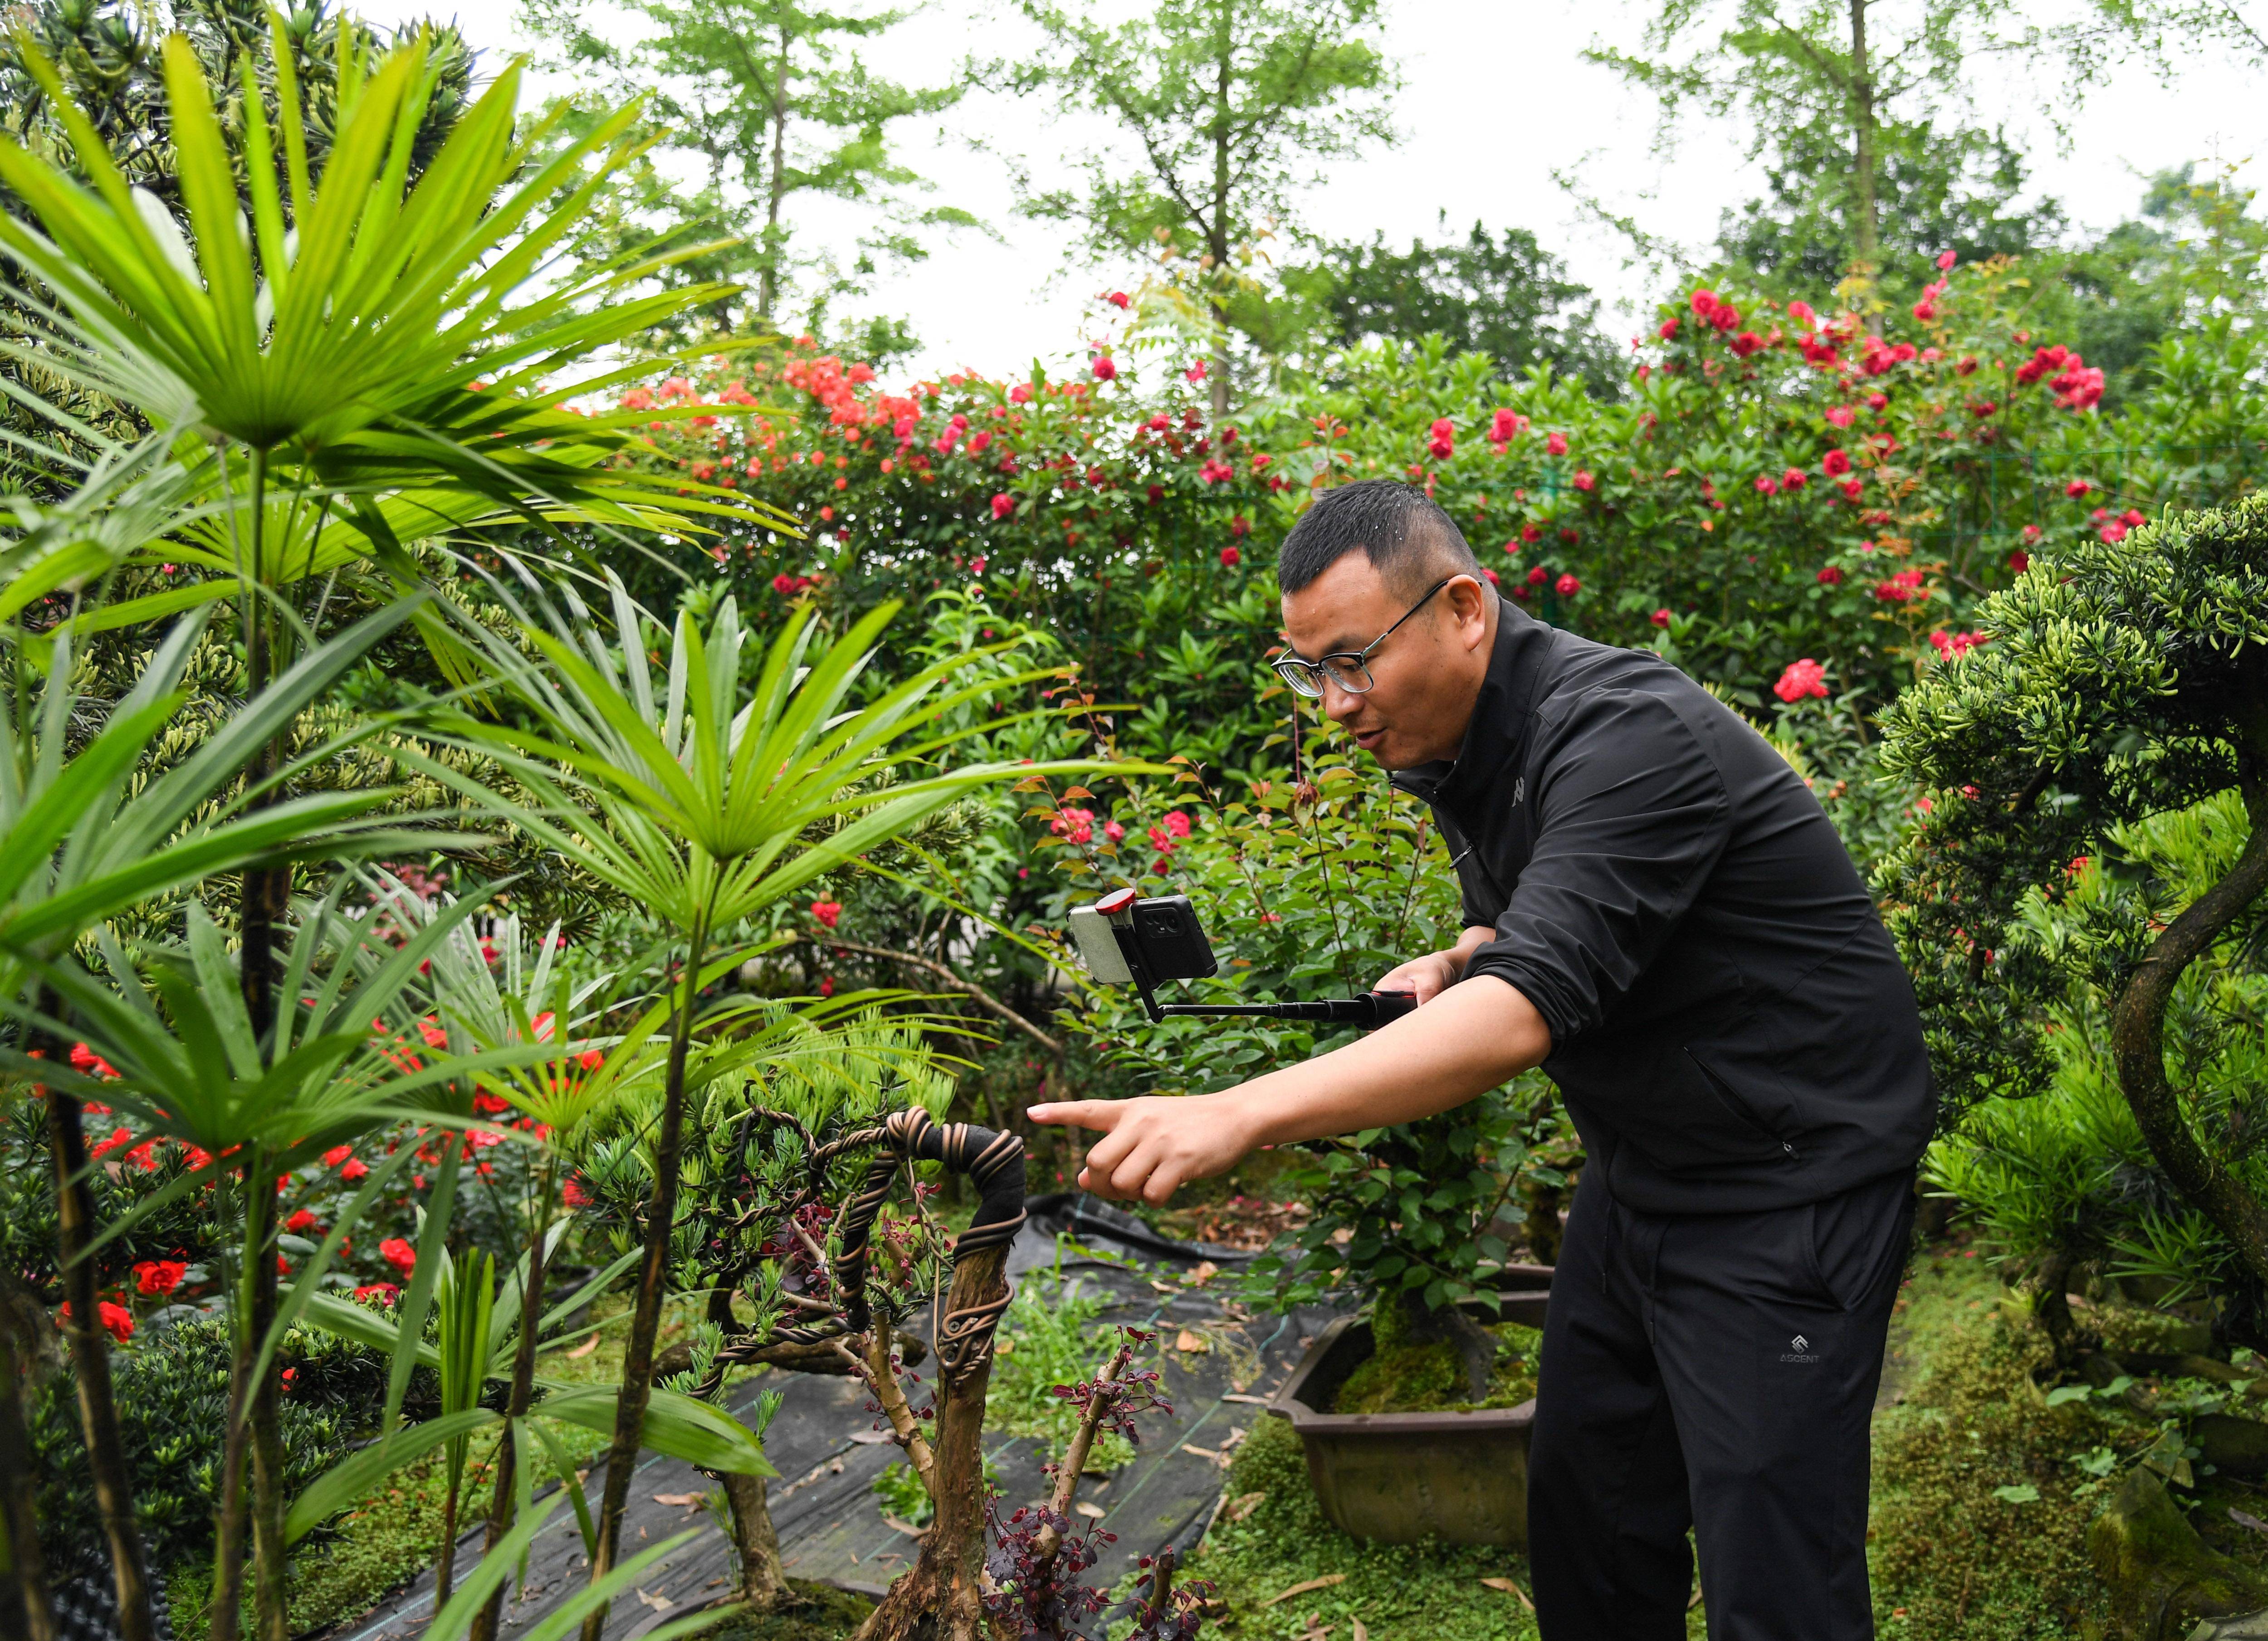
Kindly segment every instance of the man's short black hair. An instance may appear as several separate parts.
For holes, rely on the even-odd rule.
[[[1414,599],[1438,578],[1462,573],[1480,577],[1479,563],[1453,519],[1418,488],[1390,480],[1362,480],[1324,490],[1289,532],[1279,551],[1278,578],[1281,593],[1299,592],[1349,551],[1363,550],[1388,588]]]

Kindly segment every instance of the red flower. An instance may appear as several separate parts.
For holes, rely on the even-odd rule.
[[[822,976],[818,988],[818,994],[822,999],[831,997],[836,990],[836,982],[831,976]]]
[[[366,1176],[369,1171],[366,1164],[358,1159],[350,1159],[340,1168],[341,1179],[350,1182],[358,1181]]]
[[[1973,373],[1978,367],[1978,362],[1974,356],[1963,356],[1955,365],[1956,375],[1965,377]]]
[[[1792,300],[1786,305],[1786,312],[1790,319],[1800,327],[1808,330],[1815,327],[1816,320],[1815,313],[1808,304],[1800,300]]]
[[[1114,291],[1104,294],[1102,299],[1123,311],[1130,307],[1130,298],[1127,294],[1122,291]]]
[[[1971,404],[1969,408],[1973,416],[1980,419],[1992,416],[1998,408],[1997,403],[1990,399]]]
[[[353,1297],[358,1301],[367,1301],[373,1299],[390,1306],[398,1300],[401,1291],[397,1284],[384,1281],[358,1286],[355,1289]]]
[[[1792,467],[1786,469],[1780,478],[1780,487],[1783,490],[1791,492],[1803,489],[1808,483],[1808,475],[1802,469]]]
[[[1667,342],[1674,339],[1677,333],[1680,324],[1679,320],[1674,317],[1662,322],[1659,327],[1657,334],[1660,340]]]
[[[1878,584],[1874,590],[1874,596],[1883,602],[1902,603],[1911,600],[1919,592],[1924,573],[1917,569],[1897,571],[1888,580]]]
[[[1944,660],[1952,660],[1988,642],[1988,635],[1975,631],[1949,633],[1940,630],[1929,635],[1930,642]]]
[[[1164,828],[1168,834],[1176,838],[1187,838],[1191,835],[1192,826],[1190,819],[1187,813],[1179,810],[1167,812],[1163,819]]]
[[[1581,583],[1572,573],[1565,573],[1560,576],[1555,584],[1555,590],[1561,597],[1571,597],[1580,592]]]
[[[1759,474],[1753,482],[1756,491],[1767,496],[1777,494],[1779,488],[1778,482],[1772,476]]]
[[[2008,566],[2014,571],[2021,574],[2026,571],[2029,568],[2029,554],[2020,548],[2011,552],[2007,560]]]
[[[2130,509],[2121,515],[2122,521],[2131,526],[2139,527],[2147,522],[2146,516],[2138,509]]]
[[[1855,476],[1843,481],[1838,487],[1847,500],[1857,502],[1863,493],[1863,482]]]
[[[1012,388],[1009,396],[1012,402],[1019,405],[1029,402],[1033,396],[1033,388],[1029,383],[1020,383]]]
[[[1595,479],[1594,475],[1587,470],[1578,470],[1572,481],[1574,489],[1580,492],[1589,493],[1595,489]]]
[[[1851,472],[1852,463],[1849,455],[1840,448],[1833,448],[1825,453],[1822,463],[1822,474],[1830,478],[1839,477]]]
[[[1501,585],[1500,578],[1494,570],[1484,566],[1481,574],[1493,585]]]
[[[1888,396],[1881,392],[1874,392],[1867,395],[1866,403],[1870,408],[1879,412],[1884,410],[1889,403]]]
[[[2107,544],[2116,544],[2123,541],[2129,533],[2130,527],[2121,519],[2112,519],[2102,526],[2099,538]]]
[[[1804,658],[1788,665],[1773,688],[1775,695],[1785,703],[1792,704],[1805,697],[1824,697],[1828,693],[1823,679],[1823,667],[1811,658]]]
[[[158,1298],[169,1297],[184,1279],[188,1267],[186,1262],[178,1261],[143,1261],[133,1267],[136,1280],[136,1291],[144,1295]]]
[[[1940,270],[1949,270],[1955,265],[1956,254],[1955,251],[1949,248],[1940,254],[1936,260],[1936,266]]]
[[[2081,497],[2090,493],[2095,487],[2088,481],[2082,478],[2074,478],[2066,484],[2066,496],[2073,498]]]
[[[1233,516],[1231,522],[1231,533],[1233,537],[1242,538],[1249,534],[1251,526],[1248,519],[1241,513]],[[1233,557],[1223,561],[1233,564],[1235,561]]]
[[[99,1302],[98,1316],[100,1326],[111,1333],[117,1343],[122,1344],[133,1335],[136,1324],[132,1312],[128,1307],[111,1301],[103,1300]]]
[[[1818,584],[1830,586],[1839,585],[1844,579],[1844,573],[1837,566],[1829,565],[1821,569],[1816,575],[1815,579]]]
[[[1532,586],[1543,585],[1549,578],[1549,573],[1545,567],[1538,565],[1532,569],[1526,578],[1528,585]]]
[[[1546,453],[1552,456],[1565,456],[1568,452],[1568,443],[1565,433],[1555,431],[1548,435],[1546,441]]]
[[[990,505],[993,518],[996,521],[1005,519],[1013,511],[1016,504],[1013,496],[1005,492],[996,494],[991,499]]]
[[[1103,829],[1106,839],[1115,843],[1123,839],[1125,835],[1125,827],[1114,820],[1105,822]]]
[[[1733,337],[1730,345],[1736,357],[1745,358],[1761,349],[1765,345],[1763,338],[1753,331],[1743,330]]]
[[[1846,405],[1838,405],[1827,409],[1824,414],[1825,421],[1839,429],[1848,429],[1855,418],[1855,408]]]
[[[401,1277],[407,1278],[414,1273],[416,1262],[416,1251],[408,1241],[400,1238],[389,1238],[382,1240],[379,1250],[381,1257],[394,1267]]]
[[[1436,460],[1446,460],[1454,456],[1454,428],[1452,419],[1445,417],[1434,420],[1431,424],[1428,451]]]
[[[1169,863],[1167,857],[1161,856],[1153,862],[1151,871],[1155,874],[1162,877],[1169,872]]]
[[[585,1071],[595,1071],[604,1064],[605,1057],[602,1051],[593,1049],[585,1050],[577,1056],[577,1063],[579,1069]]]
[[[810,906],[810,912],[814,918],[830,931],[837,927],[843,909],[840,903],[828,901],[816,901]]]
[[[1655,610],[1650,618],[1652,624],[1660,629],[1667,629],[1671,625],[1672,613],[1668,607],[1661,607]]]
[[[1521,533],[1521,541],[1531,544],[1542,539],[1543,530],[1541,526],[1534,523],[1524,525]]]
[[[1116,370],[1114,360],[1106,353],[1094,358],[1090,366],[1092,374],[1100,380],[1108,381],[1115,379]]]
[[[89,1154],[91,1160],[101,1160],[114,1152],[130,1146],[134,1138],[130,1129],[122,1126],[115,1129],[110,1137],[92,1147]]]
[[[583,1188],[579,1181],[571,1177],[563,1183],[562,1200],[566,1206],[578,1209],[593,1205],[593,1200]]]
[[[342,1144],[330,1149],[323,1153],[321,1160],[328,1166],[335,1168],[346,1161],[352,1154],[352,1146]]]
[[[1060,810],[1050,823],[1050,830],[1055,835],[1065,837],[1074,844],[1083,844],[1092,841],[1094,815],[1091,810],[1071,807]]]
[[[1488,437],[1491,443],[1498,445],[1506,445],[1526,429],[1529,419],[1507,408],[1498,408],[1492,414]]]
[[[291,1215],[284,1223],[284,1230],[294,1233],[302,1233],[320,1227],[317,1217],[312,1210],[303,1208]]]
[[[1220,548],[1219,560],[1223,567],[1234,568],[1241,563],[1241,550],[1233,544]]]

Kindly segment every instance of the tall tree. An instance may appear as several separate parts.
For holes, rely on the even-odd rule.
[[[904,19],[899,9],[829,9],[796,0],[523,0],[521,24],[578,73],[603,72],[648,88],[651,114],[670,131],[669,144],[700,166],[703,186],[690,212],[745,243],[740,271],[756,278],[755,317],[777,322],[796,269],[817,272],[813,305],[822,313],[828,298],[855,291],[885,262],[917,261],[926,255],[923,229],[977,225],[965,210],[917,202],[933,186],[902,159],[889,136],[894,121],[942,112],[963,94],[961,85],[915,89],[873,75],[857,49]],[[847,267],[795,242],[791,204],[799,194],[830,197],[873,207],[876,226],[861,239]],[[593,12],[648,30],[627,46],[615,43]]]
[[[1114,26],[1046,0],[1019,0],[1024,12],[1042,32],[1046,47],[1030,61],[991,65],[985,76],[1024,95],[1048,95],[1061,107],[1088,107],[1116,120],[1140,150],[1138,165],[1106,151],[1086,158],[1084,188],[1027,193],[1020,208],[1030,216],[1076,224],[1083,248],[1108,256],[1197,247],[1194,262],[1218,331],[1211,387],[1215,415],[1226,414],[1230,391],[1227,338],[1236,261],[1248,261],[1270,222],[1287,214],[1299,188],[1317,180],[1317,164],[1392,139],[1385,100],[1398,81],[1391,64],[1366,34],[1376,20],[1377,0],[1161,0],[1149,14]]]
[[[2205,0],[2091,0],[2053,26],[2029,20],[2018,0],[1910,0],[1893,8],[1884,0],[1658,0],[1637,54],[1595,42],[1585,55],[1660,97],[1665,143],[1689,111],[1749,121],[1748,158],[1766,162],[1777,203],[1793,223],[1839,218],[1844,261],[1879,269],[1884,258],[1885,181],[1894,182],[1899,205],[1993,196],[1992,178],[2008,181],[2000,134],[1976,129],[1970,69],[1984,61],[2053,70],[2036,111],[2060,136],[2083,96],[2118,63],[2137,56],[2161,64],[2213,41],[2258,59],[2268,47],[2230,6]]]
[[[1569,278],[1563,261],[1543,248],[1532,232],[1511,227],[1495,234],[1476,221],[1462,242],[1450,236],[1435,245],[1414,237],[1407,251],[1391,248],[1381,232],[1368,242],[1321,243],[1311,261],[1285,268],[1279,282],[1290,305],[1309,312],[1314,339],[1345,346],[1380,337],[1406,339],[1439,332],[1455,350],[1486,353],[1509,380],[1540,364],[1583,379],[1601,395],[1611,396],[1620,390],[1621,357],[1595,325],[1598,303],[1589,288]]]

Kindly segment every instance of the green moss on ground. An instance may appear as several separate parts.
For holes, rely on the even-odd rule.
[[[868,1598],[810,1580],[789,1578],[787,1593],[778,1607],[768,1613],[732,1612],[713,1625],[694,1632],[699,1641],[840,1641],[854,1633],[874,1606]]]
[[[1418,1411],[1461,1411],[1516,1407],[1535,1397],[1540,1331],[1508,1322],[1485,1328],[1500,1343],[1484,1399],[1476,1402],[1466,1397],[1469,1386],[1463,1358],[1453,1343],[1404,1341],[1378,1351],[1352,1372],[1336,1394],[1331,1410],[1341,1414],[1373,1414]]]

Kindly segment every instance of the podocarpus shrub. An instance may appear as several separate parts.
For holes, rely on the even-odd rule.
[[[1944,662],[1889,708],[1886,761],[1931,790],[1906,846],[1882,877],[1893,931],[1917,982],[1949,1117],[1982,1098],[2037,1093],[2050,1075],[2043,1034],[2075,978],[2110,997],[2109,1046],[2120,1085],[2149,1152],[2184,1202],[2224,1239],[2233,1257],[2219,1323],[2229,1337],[2255,1344],[2268,1337],[2268,1204],[2235,1162],[2257,1117],[2257,1090],[2236,1090],[2228,1110],[2202,1098],[2164,1038],[2168,1012],[2195,962],[2254,929],[2268,878],[2268,499],[2255,498],[2221,511],[2167,516],[2115,543],[2092,539],[2051,552],[1978,612],[1988,643]],[[2179,884],[2169,874],[2110,918],[2073,917],[2068,938],[2043,941],[2024,923],[2028,907],[2066,895],[2075,871],[2124,827],[2224,792],[2241,799],[2243,818],[2224,799],[2215,877]]]

